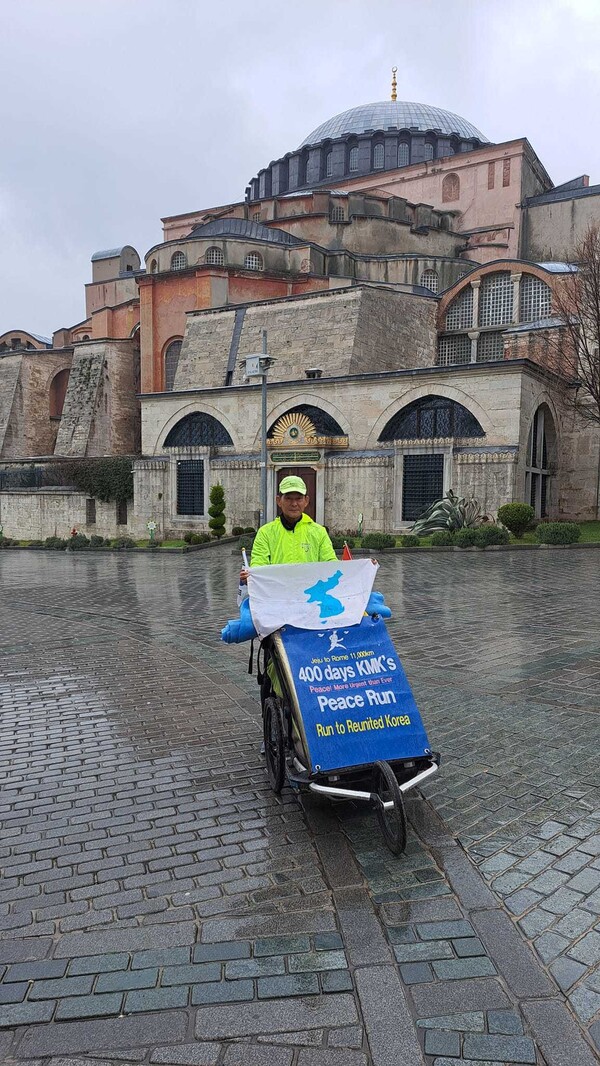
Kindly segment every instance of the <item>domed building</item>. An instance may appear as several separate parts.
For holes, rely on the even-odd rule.
[[[247,192],[248,200],[257,200],[319,185],[340,179],[373,175],[411,165],[451,157],[462,152],[469,152],[488,143],[487,139],[474,125],[452,112],[419,103],[402,102],[393,100],[362,105],[352,108],[325,121],[308,135],[297,150],[270,164],[251,180]]]
[[[558,322],[554,316],[556,294],[567,277],[569,253],[591,220],[600,218],[600,189],[582,176],[556,189],[526,137],[496,144],[471,121],[440,107],[397,100],[393,81],[391,100],[356,106],[323,121],[295,148],[264,168],[250,181],[241,200],[163,218],[163,240],[140,257],[130,245],[93,255],[84,320],[54,333],[52,350],[0,354],[0,459],[16,464],[43,448],[63,458],[137,452],[134,502],[111,517],[109,505],[62,494],[65,529],[144,536],[149,519],[157,523],[157,535],[207,529],[210,485],[224,484],[230,525],[253,526],[261,519],[261,388],[243,372],[247,355],[262,351],[264,332],[272,365],[268,375],[266,519],[274,516],[277,485],[286,472],[300,473],[309,486],[311,515],[335,529],[354,530],[362,514],[363,530],[401,531],[447,489],[477,497],[488,514],[507,501],[528,499],[539,517],[596,517],[598,432],[575,424],[559,403],[560,383],[548,359]],[[48,509],[41,488],[29,496],[31,535],[42,538]],[[10,524],[23,521],[24,495],[14,505],[3,492],[2,511],[7,535],[28,535]]]

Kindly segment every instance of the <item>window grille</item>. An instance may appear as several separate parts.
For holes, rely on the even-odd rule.
[[[437,293],[439,288],[439,278],[436,270],[428,269],[421,274],[420,285],[429,289],[432,293]]]
[[[450,305],[448,308],[446,316],[446,330],[470,329],[473,325],[473,292],[472,287],[468,284]]]
[[[86,525],[92,525],[96,524],[96,500],[93,498],[87,498],[86,501]]]
[[[374,145],[373,154],[373,169],[384,169],[384,147],[383,143],[378,143]]]
[[[400,142],[398,149],[398,167],[409,165],[410,161],[410,148],[408,143]]]
[[[485,326],[511,324],[513,313],[513,285],[509,272],[498,272],[484,277],[481,284],[479,308],[479,326]]]
[[[427,162],[433,160],[434,156],[434,147],[432,143],[426,141],[425,148],[425,153],[424,158]]]
[[[170,431],[164,443],[164,447],[187,447],[228,446],[234,443],[225,427],[211,415],[201,412],[194,412],[180,420]]]
[[[349,166],[348,168],[350,172],[354,172],[358,171],[358,165],[359,161],[358,156],[358,146],[353,146],[349,152]]]
[[[244,263],[246,269],[253,270],[261,270],[263,264],[262,257],[257,253],[251,253],[246,255]]]
[[[402,506],[402,520],[415,520],[433,503],[443,497],[443,479],[444,455],[405,455],[403,459]]]
[[[204,460],[181,460],[177,462],[177,513],[184,515],[204,515]]]
[[[165,352],[164,363],[165,391],[173,391],[175,378],[182,345],[182,340],[175,340],[169,344]]]
[[[261,213],[260,211],[256,211],[255,213],[254,211],[252,218],[254,222],[260,222],[261,220]]]
[[[171,270],[181,270],[187,268],[187,258],[185,254],[181,251],[176,251],[171,259]]]
[[[477,362],[502,360],[504,355],[504,346],[502,333],[493,331],[480,334],[477,343]]]
[[[126,526],[128,522],[128,508],[127,501],[120,500],[116,504],[116,524],[122,526]]]
[[[325,176],[328,178],[332,176],[333,172],[333,151],[328,151],[325,158]]]
[[[551,310],[551,290],[546,283],[534,275],[524,274],[521,279],[520,286],[520,313],[519,318],[521,322],[533,322],[549,317]]]
[[[471,360],[471,342],[469,337],[465,334],[461,334],[450,337],[441,337],[438,342],[438,348],[437,365],[442,366],[461,364],[468,364]]]
[[[338,206],[334,206],[331,210],[330,215],[330,220],[333,222],[340,222],[345,221],[345,212],[343,207]]]
[[[444,397],[438,396],[428,396],[411,404],[397,412],[388,422],[377,439],[381,442],[408,439],[429,439],[453,437],[469,438],[484,437],[484,432],[478,421],[464,406]]]
[[[218,265],[224,265],[224,255],[222,250],[217,247],[210,247],[206,253],[205,260],[207,264]]]

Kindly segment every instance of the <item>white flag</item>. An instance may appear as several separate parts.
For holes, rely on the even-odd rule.
[[[308,630],[323,630],[359,624],[364,614],[378,568],[369,558],[353,561],[292,564],[263,566],[251,569],[248,578],[248,587],[252,619],[258,635],[262,638],[285,625],[289,625]]]

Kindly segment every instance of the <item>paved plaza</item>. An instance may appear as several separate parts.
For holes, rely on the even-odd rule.
[[[598,755],[600,734],[600,552],[585,549],[383,554],[377,583],[395,612],[389,625],[434,747],[443,753],[442,771],[409,800],[411,831],[406,854],[396,859],[385,848],[371,811],[270,793],[260,752],[260,727],[256,680],[247,674],[248,646],[222,646],[219,629],[234,612],[239,555],[227,544],[180,556],[9,551],[0,553],[2,610],[0,794],[0,1063],[45,1066],[152,1064],[176,1066],[398,1066],[527,1063],[549,1066],[594,1066],[600,1050],[600,822]]]

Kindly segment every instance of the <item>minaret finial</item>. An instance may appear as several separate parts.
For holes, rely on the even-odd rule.
[[[392,102],[397,100],[397,83],[396,78],[397,68],[395,65],[392,69],[392,77],[391,98]]]

